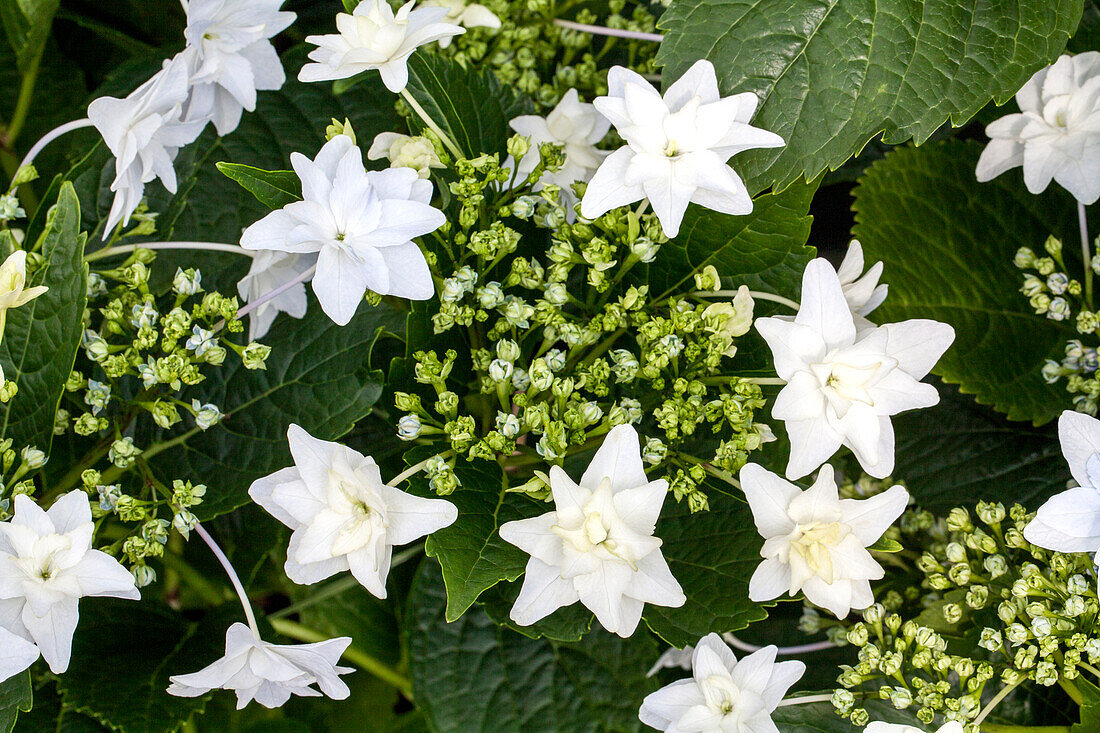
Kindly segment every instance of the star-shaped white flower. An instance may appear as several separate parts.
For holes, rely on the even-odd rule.
[[[308,36],[305,41],[318,47],[308,54],[313,62],[302,67],[298,78],[305,83],[349,78],[367,70],[378,69],[386,88],[395,93],[403,91],[408,83],[407,59],[420,46],[466,32],[464,28],[444,21],[450,10],[445,7],[423,7],[414,9],[415,0],[406,3],[395,13],[386,0],[362,0],[352,14],[341,13],[336,16],[337,34]]]
[[[841,284],[843,293],[859,329],[875,326],[866,317],[884,302],[888,294],[888,284],[878,284],[884,268],[883,262],[876,262],[864,273],[864,256],[861,243],[853,238],[837,272],[838,278]]]
[[[673,683],[650,694],[644,699],[638,717],[645,724],[658,730],[676,733],[691,731],[723,733],[765,733],[778,731],[770,716],[789,689],[805,673],[806,665],[799,661],[776,662],[777,646],[767,646],[739,660],[718,634],[710,633],[699,642],[692,655],[692,678]]]
[[[170,193],[175,193],[177,185],[173,162],[178,150],[196,139],[205,125],[205,120],[182,121],[183,107],[189,96],[189,68],[185,58],[178,56],[166,62],[160,71],[124,99],[101,97],[89,104],[87,116],[100,133],[115,158],[116,177],[110,186],[115,195],[103,238],[110,236],[118,222],[126,224],[141,202],[145,184],[158,177]]]
[[[1077,487],[1069,489],[1050,498],[1040,507],[1035,517],[1024,529],[1024,537],[1033,544],[1053,551],[1066,553],[1083,552],[1095,554],[1100,562],[1100,420],[1078,412],[1067,410],[1060,416],[1058,427],[1061,448]]]
[[[792,480],[809,474],[844,445],[853,451],[864,471],[881,479],[891,474],[894,464],[894,433],[889,417],[902,411],[936,405],[940,397],[934,387],[920,382],[954,340],[954,331],[949,325],[930,320],[918,319],[858,330],[835,269],[824,259],[814,259],[804,271],[800,309],[795,318],[771,317],[756,319],[755,326],[771,348],[777,375],[787,382],[776,399],[771,416],[784,421],[791,441],[791,455],[785,474]]]
[[[501,27],[501,21],[490,9],[483,5],[475,3],[468,3],[464,0],[426,0],[423,6],[437,6],[447,8],[446,20],[466,28],[482,27],[496,29]],[[453,36],[448,36],[439,40],[439,46],[446,49],[453,40]]]
[[[714,67],[708,60],[699,60],[662,95],[640,75],[622,67],[613,67],[608,74],[609,96],[596,98],[594,107],[612,123],[627,144],[607,157],[591,180],[581,203],[581,214],[591,220],[615,208],[648,198],[667,236],[676,237],[689,201],[723,213],[742,215],[752,212],[752,201],[739,175],[726,163],[731,156],[749,149],[781,147],[785,143],[777,134],[749,125],[759,100],[750,92],[723,98],[719,92]]]
[[[254,700],[267,708],[281,707],[294,695],[315,697],[322,693],[335,700],[345,700],[351,692],[339,676],[353,672],[352,668],[337,666],[339,659],[352,641],[350,637],[340,637],[316,643],[299,645],[275,645],[258,638],[245,624],[235,623],[227,630],[225,656],[198,672],[170,677],[169,694],[181,697],[199,697],[215,689],[233,690],[236,694],[238,711]]]
[[[237,127],[243,110],[255,110],[257,90],[278,90],[285,81],[285,72],[270,39],[293,23],[296,14],[278,10],[285,0],[190,0],[186,3],[187,23],[184,33],[189,47],[182,53],[191,68],[190,97],[185,115],[188,120],[211,120],[220,135],[226,135]]]
[[[244,231],[240,244],[247,249],[265,249],[296,253],[318,253],[317,270],[311,285],[323,309],[337,325],[348,324],[367,290],[417,300],[430,299],[435,288],[424,254],[411,239],[434,231],[446,221],[444,214],[430,205],[433,184],[419,178],[415,170],[397,167],[377,172],[365,170],[360,149],[346,135],[337,135],[322,148],[314,161],[294,152],[290,161],[302,182],[303,198],[267,215]]]
[[[549,143],[564,147],[565,162],[558,171],[544,173],[534,187],[536,191],[548,183],[561,187],[567,214],[573,214],[574,195],[570,187],[573,182],[588,182],[609,152],[600,150],[595,147],[608,133],[611,123],[598,112],[594,105],[580,102],[576,89],[570,89],[547,116],[525,115],[512,119],[509,124],[514,131],[530,139],[531,148],[519,162],[516,176],[521,182],[534,170],[540,160],[538,145]]]
[[[293,531],[288,548],[285,570],[292,582],[309,585],[347,569],[370,592],[378,598],[386,598],[385,583],[394,546],[406,544],[452,524],[457,518],[457,508],[447,500],[422,498],[384,484],[374,460],[340,444],[316,439],[293,423],[287,433],[295,465],[255,481],[248,491],[253,500]]]
[[[74,490],[58,498],[47,512],[24,495],[14,497],[14,517],[0,525],[0,628],[35,647],[55,674],[63,673],[69,666],[72,641],[79,619],[79,600],[83,597],[115,597],[136,600],[140,598],[133,575],[112,557],[92,547],[94,528],[88,496],[81,490]],[[0,652],[0,677],[5,679],[30,665],[21,666],[31,653],[26,644],[17,644],[8,651]]]
[[[238,292],[243,302],[249,302],[262,297],[300,276],[317,264],[316,254],[303,254],[270,250],[259,250],[253,259],[248,273],[238,284]],[[305,286],[303,281],[262,304],[250,314],[249,339],[254,341],[265,336],[279,313],[284,312],[298,320],[306,314],[308,303]]]
[[[786,593],[794,595],[801,591],[809,601],[843,618],[853,609],[863,609],[874,603],[869,581],[883,578],[884,571],[866,549],[874,544],[902,513],[908,504],[909,496],[903,486],[895,486],[880,494],[861,500],[839,498],[832,467],[827,464],[822,467],[813,486],[805,491],[756,464],[748,463],[740,470],[740,482],[759,532],[765,541],[760,553],[764,559],[750,580],[749,595],[751,600],[759,602],[775,599]]]
[[[10,309],[22,306],[48,291],[48,287],[40,286],[26,287],[26,252],[22,250],[17,250],[8,256],[0,267],[0,338],[2,338],[7,312]]]
[[[988,181],[1017,166],[1022,166],[1025,185],[1033,195],[1044,191],[1053,179],[1083,204],[1093,204],[1100,196],[1100,52],[1087,52],[1075,56],[1063,55],[1053,64],[1037,72],[1017,93],[1016,100],[1021,112],[1000,118],[987,126],[986,131],[991,140],[979,159],[976,174],[979,181]]]
[[[682,606],[686,599],[680,586],[671,573],[660,549],[662,541],[653,534],[669,486],[666,480],[649,481],[644,474],[638,435],[632,426],[620,425],[610,431],[577,485],[558,465],[550,468],[549,480],[556,510],[537,517],[504,523],[499,530],[501,538],[530,554],[521,590],[509,617],[520,625],[530,625],[560,608],[579,601],[590,610],[605,629],[626,638],[633,634],[640,620],[644,603],[670,607]]]
[[[904,724],[896,724],[876,721],[871,723],[865,728],[863,733],[925,733],[920,728]],[[957,721],[952,721],[945,723],[939,727],[935,733],[964,733],[964,729],[963,724]]]

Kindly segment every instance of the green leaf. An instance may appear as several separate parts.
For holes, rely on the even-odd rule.
[[[220,162],[215,165],[219,171],[239,184],[255,196],[257,200],[272,210],[279,209],[295,201],[301,200],[301,181],[293,171],[268,171],[244,164]]]
[[[801,178],[812,180],[825,170],[838,168],[882,132],[885,143],[923,142],[947,121],[961,125],[991,100],[1004,103],[1038,70],[1059,56],[1082,15],[1082,0],[1025,0],[983,3],[948,0],[879,0],[818,0],[803,2],[784,0],[674,0],[658,24],[667,31],[657,57],[667,86],[701,57],[714,62],[723,94],[756,92],[762,103],[752,124],[779,134],[788,142],[784,148],[742,153],[733,162],[753,193],[774,185],[781,188]]]
[[[652,293],[669,294],[706,265],[714,265],[723,278],[732,278],[735,284],[778,293],[794,298],[800,290],[802,271],[815,254],[814,249],[805,245],[809,236],[811,219],[808,212],[817,184],[805,184],[792,187],[779,194],[762,195],[754,199],[754,212],[745,216],[731,216],[694,206],[689,208],[677,237],[662,246],[656,259],[648,267],[648,283]]]
[[[33,67],[42,52],[49,34],[54,15],[57,11],[61,0],[0,0],[0,23],[3,27],[9,44],[15,50],[19,70],[25,74]]]
[[[869,550],[887,553],[897,553],[904,549],[903,545],[896,541],[881,536],[874,544],[867,548]]]
[[[166,692],[170,676],[196,672],[224,654],[225,629],[241,614],[237,606],[209,613],[200,623],[190,624],[178,613],[150,599],[139,602],[111,599],[86,599],[81,605],[81,622],[73,641],[72,660],[68,671],[57,679],[65,707],[87,715],[123,733],[171,733],[193,714],[203,709],[210,695],[193,698],[174,697]],[[110,670],[105,674],[104,661],[109,662]]]
[[[0,406],[0,437],[13,439],[16,448],[33,445],[48,452],[52,441],[54,418],[65,383],[72,369],[82,332],[81,320],[86,301],[87,269],[83,261],[85,237],[80,233],[80,208],[71,183],[61,187],[57,206],[52,211],[42,238],[42,254],[47,262],[28,285],[45,285],[49,290],[26,304],[8,311],[3,336],[0,342],[0,361],[5,377],[16,381],[19,390],[13,400]]]
[[[898,149],[870,167],[855,190],[855,236],[863,243],[868,261],[883,260],[890,296],[872,316],[880,323],[928,317],[954,326],[957,340],[933,370],[947,382],[960,385],[961,391],[1017,420],[1048,421],[1071,405],[1064,384],[1047,385],[1039,373],[1046,359],[1061,359],[1066,340],[1076,337],[1073,325],[1056,323],[1035,314],[1019,291],[1023,276],[1013,263],[1014,254],[1021,245],[1039,250],[1051,232],[1067,243],[1066,254],[1072,259],[1076,240],[1076,203],[1056,185],[1038,197],[1027,192],[1017,170],[980,185],[973,174],[981,148],[978,143],[949,141],[918,148]]]
[[[1064,489],[1070,477],[1053,426],[1036,427],[1009,423],[1004,417],[958,393],[957,388],[939,384],[942,402],[934,407],[910,412],[895,418],[897,464],[892,477],[904,482],[917,503],[923,508],[942,514],[957,506],[972,506],[979,500],[995,500],[1007,503],[1021,502],[1034,508],[1051,494]]]
[[[206,431],[191,430],[184,439],[157,456],[153,468],[166,480],[179,478],[209,485],[205,499],[195,513],[204,520],[233,510],[249,502],[247,490],[253,480],[292,464],[286,437],[287,427],[295,422],[317,438],[337,440],[369,412],[382,393],[383,374],[370,366],[370,351],[380,331],[402,326],[402,314],[385,304],[373,308],[362,304],[355,318],[345,327],[336,326],[324,313],[311,294],[307,315],[302,319],[283,318],[264,341],[272,350],[265,370],[246,370],[238,360],[229,360],[186,395],[219,405],[226,418]]]
[[[772,719],[783,733],[851,733],[856,729],[850,721],[837,715],[831,703],[827,702],[820,702],[797,705],[789,705],[778,708],[772,714]],[[861,704],[870,714],[870,720],[918,727],[918,731],[925,728],[911,712],[897,710],[886,701],[871,700]]]
[[[502,86],[493,73],[486,69],[466,69],[440,55],[420,52],[409,58],[409,82],[407,90],[433,120],[457,145],[466,156],[472,158],[484,153],[504,153],[507,139],[513,134],[508,125],[508,121],[518,116],[531,113],[533,107],[527,98],[518,96],[512,88]],[[415,113],[409,122],[423,130],[424,125]]]
[[[708,491],[711,508],[709,512],[690,514],[685,501],[675,505],[669,497],[655,533],[663,540],[662,550],[673,575],[681,585],[688,601],[680,608],[668,608],[647,604],[642,615],[649,627],[671,645],[678,647],[696,643],[706,633],[734,631],[767,617],[767,613],[761,604],[750,601],[748,597],[748,581],[761,561],[759,550],[763,543],[747,504],[715,490]]]
[[[592,733],[598,730],[641,731],[637,711],[644,696],[656,688],[657,682],[644,676],[660,652],[653,638],[641,633],[625,640],[598,630],[588,634],[580,644],[568,645],[529,639],[497,625],[481,609],[473,609],[456,622],[446,623],[446,595],[435,563],[423,562],[408,602],[407,637],[415,700],[435,733],[478,731],[517,733],[536,730],[548,733]]]
[[[15,726],[20,713],[32,710],[33,696],[29,673],[22,673],[12,677],[0,684],[0,733],[10,733]]]

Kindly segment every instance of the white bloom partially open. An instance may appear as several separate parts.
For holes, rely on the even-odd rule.
[[[1100,196],[1100,53],[1093,51],[1072,56],[1063,55],[1053,64],[1037,72],[1017,93],[1016,100],[1021,111],[1001,118],[988,125],[985,131],[991,140],[978,161],[976,173],[978,181],[988,181],[1017,166],[1022,166],[1025,184],[1032,194],[1041,193],[1053,179],[1083,204],[1093,204]]]
[[[82,597],[107,596],[136,600],[140,598],[133,575],[112,557],[92,547],[94,528],[88,496],[83,490],[74,490],[58,498],[47,512],[23,494],[14,498],[14,517],[0,525],[0,627],[24,642],[7,649],[7,642],[0,640],[0,681],[27,668],[40,653],[55,674],[63,673],[69,666],[72,642],[79,618],[79,601]],[[29,643],[35,647],[34,659],[24,665],[30,654]]]
[[[468,29],[478,27],[496,29],[501,27],[501,20],[486,6],[476,3],[469,3],[464,0],[426,0],[423,6],[437,6],[447,8],[446,20]],[[452,41],[453,36],[448,36],[439,40],[439,46],[446,49]]]
[[[293,531],[288,548],[285,570],[292,582],[309,585],[347,569],[370,592],[378,598],[386,598],[385,584],[394,545],[406,544],[451,524],[457,519],[457,508],[447,500],[421,498],[385,484],[374,460],[340,444],[317,439],[293,423],[288,430],[288,438],[295,465],[254,481],[249,490],[252,499]]]
[[[22,250],[17,250],[8,256],[0,267],[0,338],[2,338],[7,312],[10,309],[22,306],[48,291],[48,287],[40,286],[26,287],[26,252]]]
[[[215,689],[233,690],[236,694],[238,711],[254,700],[267,708],[281,707],[293,695],[314,697],[322,693],[335,700],[347,699],[351,691],[338,676],[354,672],[352,668],[337,666],[338,660],[353,640],[347,636],[305,645],[275,645],[257,638],[246,624],[236,623],[227,630],[225,656],[198,672],[170,677],[169,694],[181,697],[199,697]]]
[[[464,28],[444,21],[450,11],[445,7],[422,7],[414,10],[415,0],[406,3],[395,13],[386,0],[362,0],[352,14],[341,13],[336,16],[337,34],[307,36],[306,41],[318,47],[308,54],[313,62],[302,67],[298,79],[304,82],[324,81],[348,78],[372,69],[378,70],[387,89],[396,93],[403,91],[408,83],[407,59],[420,46],[466,32]]]
[[[238,292],[243,302],[247,303],[264,296],[300,276],[317,263],[317,256],[311,253],[303,254],[270,250],[259,250],[253,259],[248,273],[238,284]],[[249,340],[256,340],[265,336],[279,313],[284,312],[294,318],[302,318],[306,314],[308,301],[304,282],[297,284],[262,304],[250,314]]]
[[[317,253],[317,270],[311,285],[323,309],[336,324],[347,325],[367,290],[417,300],[430,299],[435,288],[424,254],[411,239],[434,231],[446,221],[444,214],[430,205],[433,184],[420,178],[408,167],[366,172],[360,151],[347,135],[338,135],[326,143],[313,161],[295,152],[290,161],[302,182],[303,198],[267,215],[246,229],[240,243],[246,249],[273,250],[295,253]]]
[[[669,486],[666,480],[649,481],[644,474],[638,435],[631,425],[621,425],[611,429],[578,485],[558,466],[551,467],[549,479],[556,510],[534,518],[508,522],[499,527],[500,537],[531,555],[520,593],[509,615],[518,625],[530,625],[560,608],[579,601],[590,610],[605,629],[626,638],[633,634],[640,620],[644,603],[670,607],[682,606],[686,599],[680,586],[671,573],[660,549],[662,542],[653,532]]]
[[[547,116],[525,115],[512,119],[509,124],[514,131],[530,138],[531,148],[517,166],[517,177],[521,182],[534,170],[540,160],[539,145],[549,143],[564,147],[565,161],[559,171],[546,171],[532,189],[540,191],[545,184],[554,184],[561,188],[567,214],[571,214],[575,197],[570,187],[573,182],[588,182],[609,152],[600,150],[595,147],[608,133],[611,123],[598,112],[594,105],[580,102],[576,89],[570,89]]]
[[[88,118],[98,130],[115,158],[116,175],[111,187],[115,196],[104,233],[104,239],[110,236],[118,223],[127,224],[142,200],[145,184],[158,177],[170,193],[175,193],[177,184],[173,163],[178,149],[196,140],[207,120],[184,121],[182,115],[190,90],[190,71],[188,62],[182,55],[165,62],[160,71],[124,99],[100,97],[88,106]]]
[[[1100,420],[1068,409],[1060,417],[1058,425],[1059,438],[1063,453],[1077,486],[1051,497],[1039,509],[1035,517],[1024,529],[1024,537],[1033,544],[1053,551],[1069,553],[1080,552],[1094,553],[1100,560]]]
[[[759,532],[765,541],[760,553],[764,559],[750,580],[749,597],[758,602],[775,599],[786,593],[794,595],[801,591],[809,601],[843,618],[853,609],[864,609],[874,602],[869,581],[882,578],[885,572],[865,548],[872,546],[904,511],[910,497],[902,486],[895,486],[883,493],[861,500],[839,498],[832,467],[827,464],[822,467],[813,486],[805,491],[756,464],[748,463],[740,470],[740,482]]]
[[[878,284],[884,268],[883,262],[876,262],[864,272],[864,256],[861,243],[853,238],[837,272],[844,296],[852,312],[858,328],[873,327],[866,317],[886,300],[888,293],[888,284]]]
[[[388,159],[393,167],[406,167],[415,170],[420,178],[425,179],[429,178],[431,169],[445,167],[439,158],[435,148],[431,141],[421,136],[412,136],[391,132],[384,132],[376,135],[367,154],[368,160]]]
[[[875,721],[871,723],[864,729],[864,733],[925,733],[921,729],[914,726],[902,724],[895,724]],[[964,733],[964,729],[963,724],[957,721],[952,721],[945,723],[939,727],[935,733]]]
[[[184,33],[189,47],[182,53],[190,68],[190,96],[185,113],[185,120],[212,120],[219,135],[226,135],[238,127],[243,110],[255,110],[258,90],[278,90],[285,81],[285,72],[270,39],[293,23],[296,14],[278,10],[285,0],[190,0],[185,3],[187,23]]]
[[[752,92],[721,98],[714,68],[709,60],[699,60],[662,95],[640,75],[622,67],[613,67],[608,74],[609,96],[596,98],[594,107],[615,126],[627,145],[606,158],[591,180],[581,203],[581,214],[593,219],[612,209],[648,198],[667,236],[676,237],[689,201],[726,214],[741,215],[752,212],[752,201],[739,175],[726,163],[732,155],[751,149],[782,147],[785,141],[774,133],[749,125],[759,100]]]
[[[789,688],[805,673],[806,665],[798,660],[776,663],[777,647],[767,646],[739,660],[718,634],[710,633],[699,642],[692,655],[692,678],[675,682],[649,695],[644,699],[639,712],[640,721],[653,728],[674,733],[691,731],[723,733],[767,733],[778,730],[770,718]]]
[[[777,375],[787,382],[777,397],[772,416],[785,422],[791,441],[791,456],[785,473],[791,480],[807,475],[830,457],[843,445],[850,448],[866,472],[881,479],[891,474],[894,464],[894,433],[889,417],[905,410],[935,405],[940,398],[935,388],[920,382],[954,340],[954,331],[949,325],[930,320],[917,319],[858,330],[835,269],[824,259],[814,259],[804,271],[800,310],[795,318],[771,317],[756,319],[755,326],[771,348]]]

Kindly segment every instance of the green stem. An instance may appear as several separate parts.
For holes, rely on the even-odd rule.
[[[1085,205],[1078,201],[1078,215],[1081,240],[1082,252],[1085,274],[1085,300],[1090,310],[1093,308],[1093,273],[1091,265],[1091,258],[1086,209]]]
[[[990,701],[973,722],[975,726],[980,725],[999,703],[1003,701],[1023,680],[1022,679],[1010,685],[1007,685],[998,692]]]
[[[407,678],[396,670],[381,662],[355,646],[349,646],[342,656],[348,661],[394,687],[411,700],[412,696],[411,683]],[[269,618],[270,624],[278,633],[301,642],[314,643],[326,640],[325,636],[309,628],[295,622],[284,619]]]
[[[403,89],[400,94],[413,110],[440,139],[444,145],[451,153],[458,160],[466,158],[453,140],[443,131],[423,108],[407,90]]]
[[[1062,677],[1059,677],[1058,682],[1059,685],[1074,702],[1080,706],[1085,704],[1084,696],[1082,694],[1075,684],[1068,680]]]

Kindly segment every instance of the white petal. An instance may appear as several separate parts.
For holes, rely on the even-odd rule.
[[[76,574],[83,596],[105,596],[136,600],[140,600],[140,594],[135,585],[134,576],[114,558],[98,550],[89,550],[82,560],[70,571]]]
[[[47,513],[58,533],[65,534],[75,529],[80,525],[92,523],[91,510],[88,495],[83,490],[77,489],[64,494],[56,500]]]
[[[1060,493],[1048,499],[1039,509],[1034,519],[1025,527],[1024,536],[1031,543],[1044,548],[1060,552],[1096,552],[1100,547],[1100,492],[1091,487],[1076,487]]]
[[[550,566],[536,559],[532,558],[527,565],[520,593],[510,613],[510,619],[522,626],[528,626],[549,615],[559,608],[577,603],[579,595],[571,582],[561,578],[558,568]]]
[[[886,330],[888,336],[886,350],[888,355],[898,360],[900,368],[918,380],[927,375],[954,340],[955,336],[954,330],[950,325],[931,320],[921,319],[914,319],[898,323],[888,324],[881,327]]]
[[[794,524],[787,512],[790,502],[802,492],[800,488],[754,463],[747,463],[740,471],[739,475],[742,491],[744,492],[758,530],[765,539],[789,534],[794,528]]]
[[[844,499],[839,502],[843,521],[850,526],[862,544],[866,547],[875,543],[904,511],[909,502],[909,495],[905,488],[899,485],[891,487],[888,491],[862,500]]]
[[[580,485],[593,491],[597,489],[604,478],[610,478],[612,491],[616,492],[645,485],[649,483],[644,472],[639,437],[635,429],[630,425],[623,424],[612,428],[595,454],[580,481]]]
[[[12,633],[0,626],[0,682],[3,682],[28,669],[39,657],[39,650],[34,644]]]
[[[799,311],[795,318],[795,323],[809,328],[821,336],[830,348],[851,344],[854,340],[856,334],[851,312],[846,300],[837,273],[826,260],[819,258],[810,262],[805,269],[802,282],[802,298]]]
[[[766,558],[757,568],[750,580],[749,587],[749,599],[758,602],[776,599],[790,591],[790,566],[774,558]]]
[[[636,202],[645,197],[645,193],[641,185],[627,186],[624,182],[626,174],[635,154],[629,147],[623,147],[613,153],[605,159],[588,184],[586,191],[581,203],[581,213],[585,218],[594,219],[613,209]]]
[[[1069,466],[1073,478],[1080,486],[1091,486],[1087,465],[1089,460],[1093,455],[1100,454],[1100,420],[1072,410],[1066,410],[1061,414],[1058,424],[1059,439],[1063,454]]]
[[[37,616],[32,613],[29,605],[24,609],[22,620],[27,629],[53,673],[60,674],[66,671],[70,662],[72,641],[79,619],[77,598],[68,597],[51,605],[45,615]]]

